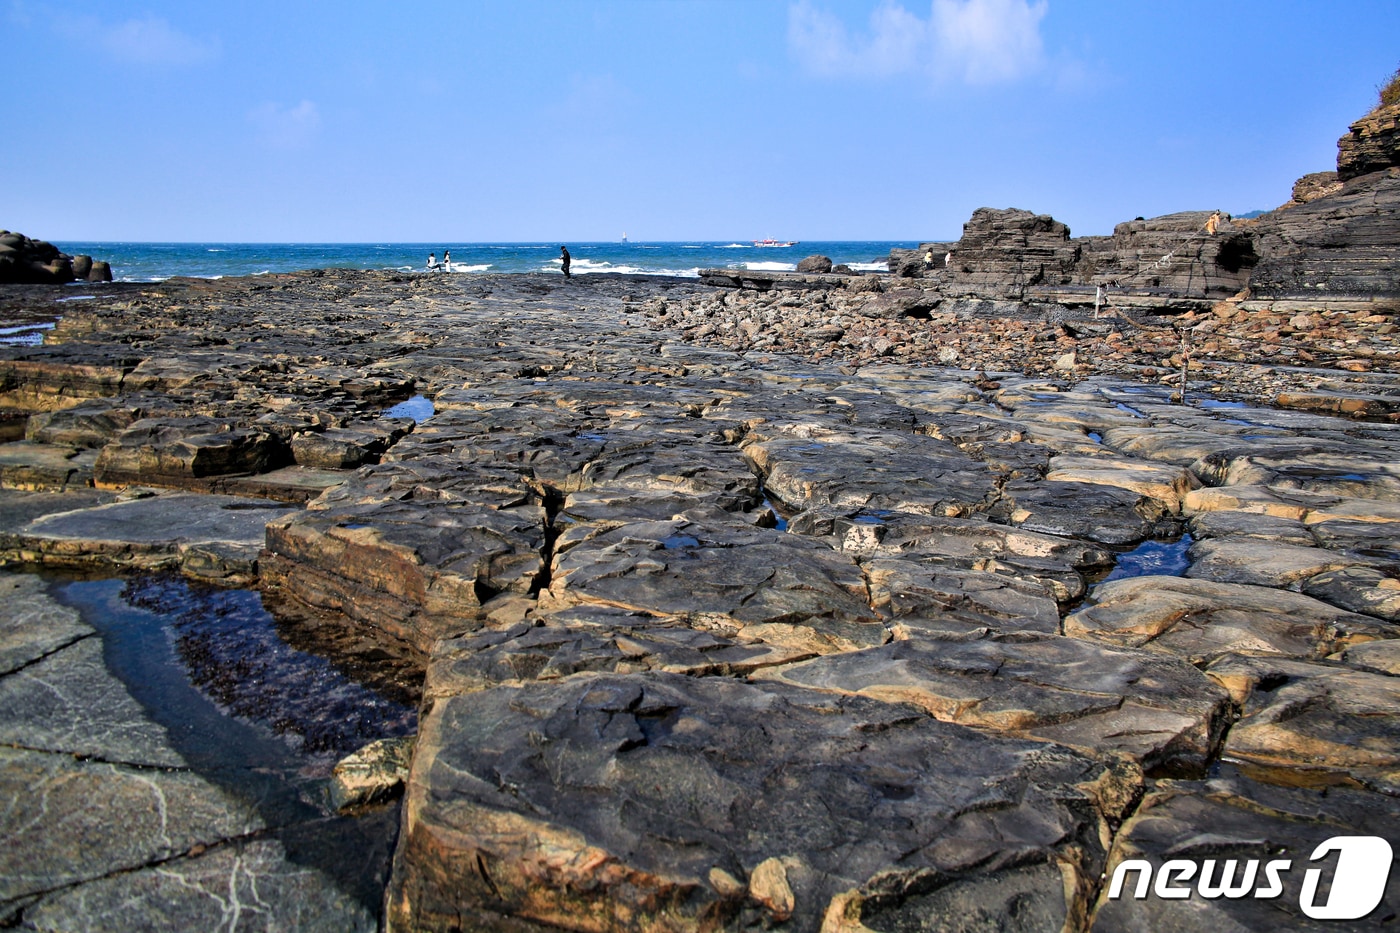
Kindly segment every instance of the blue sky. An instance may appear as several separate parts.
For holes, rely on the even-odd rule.
[[[1187,209],[1251,210],[1278,206],[1300,174],[1335,168],[1335,140],[1375,102],[1376,87],[1400,65],[1400,2],[1049,0],[780,0],[386,3],[244,2],[214,4],[0,1],[0,55],[7,77],[0,118],[7,181],[0,189],[0,226],[52,240],[423,242],[718,239],[952,239],[978,206],[1019,207],[1055,215],[1077,234],[1108,233],[1117,221]]]

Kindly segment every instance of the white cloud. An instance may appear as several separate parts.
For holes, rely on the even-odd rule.
[[[149,66],[187,66],[200,64],[218,57],[220,50],[218,41],[195,38],[170,25],[165,19],[151,15],[110,24],[92,16],[66,15],[57,20],[56,31],[73,41],[97,50],[119,63]]]
[[[137,64],[158,65],[197,65],[216,56],[218,47],[213,43],[202,41],[177,30],[163,19],[151,15],[143,18],[127,20],[105,31],[100,40],[104,48],[116,59]]]
[[[801,0],[789,8],[789,46],[799,61],[812,72],[828,76],[882,77],[923,74],[939,81],[955,80],[971,84],[1008,83],[1039,69],[1045,59],[1039,25],[1048,10],[1048,0],[933,0],[926,19],[893,0],[884,0],[872,11],[867,32],[854,35],[837,16],[813,7],[807,0]]]
[[[290,106],[269,102],[260,105],[249,112],[247,118],[254,127],[258,141],[270,148],[288,150],[307,148],[318,132],[321,124],[319,112],[313,101],[303,100],[298,105]]]

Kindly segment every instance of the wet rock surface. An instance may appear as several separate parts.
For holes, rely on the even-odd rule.
[[[1400,578],[1400,386],[1377,355],[1370,370],[1192,367],[1178,403],[1180,332],[1169,327],[1131,350],[1127,325],[1072,310],[1052,324],[1032,294],[934,306],[916,284],[820,273],[821,283],[737,292],[691,280],[613,276],[428,276],[328,272],[149,285],[71,311],[43,346],[0,349],[0,404],[27,417],[25,437],[0,446],[0,501],[0,548],[7,562],[173,571],[198,581],[255,582],[283,621],[282,640],[333,653],[338,666],[410,703],[422,696],[419,740],[347,760],[337,803],[358,814],[403,781],[404,828],[386,895],[389,928],[931,930],[953,915],[975,929],[1131,929],[1141,918],[1105,900],[1105,877],[1119,854],[1175,852],[1132,820],[1211,793],[1223,762],[1250,772],[1242,798],[1322,781],[1388,813],[1396,772],[1391,680],[1400,668],[1394,594]],[[16,756],[16,793],[39,764],[113,776],[109,814],[140,811],[123,767],[205,779],[198,758],[137,703],[122,704],[95,633],[43,610],[21,614],[0,640],[5,743]],[[153,916],[184,917],[219,873],[246,864],[271,902],[373,927],[362,885],[305,857],[287,819],[258,809],[235,840],[212,802],[204,829],[109,869],[73,864],[76,889],[16,889],[5,908],[18,924],[79,927],[78,907],[134,898]],[[216,672],[196,686],[238,716],[310,721],[277,741],[340,760],[386,728],[359,693],[302,694],[326,669],[261,663],[274,642],[245,633],[242,609],[205,619],[136,584],[132,596],[178,616],[173,645]],[[1387,354],[1393,332],[1329,306],[1291,328],[1318,347],[1345,338]],[[1180,313],[1224,357],[1259,320],[1230,303]],[[1229,798],[1229,824],[1240,839],[1274,839],[1294,824]],[[1337,807],[1286,844],[1368,829],[1359,807]],[[1016,236],[1061,238],[1033,214]],[[1072,258],[1047,245],[1045,276]],[[113,832],[119,818],[92,816],[92,833]],[[1186,828],[1209,825],[1205,811],[1179,816]]]
[[[138,698],[103,659],[112,644],[49,593],[49,584],[32,575],[0,574],[8,612],[0,618],[0,637],[11,665],[1,677],[0,791],[8,803],[0,822],[0,914],[6,927],[37,930],[109,930],[115,919],[129,929],[237,929],[374,930],[378,905],[365,895],[383,881],[386,827],[369,832],[343,825],[333,830],[358,841],[360,852],[329,870],[324,858],[324,818],[310,800],[288,795],[268,778],[269,759],[227,755],[227,770],[210,769],[209,756],[177,728],[158,721],[149,714],[149,694]],[[251,781],[232,777],[244,768]],[[377,831],[380,867],[374,868]]]

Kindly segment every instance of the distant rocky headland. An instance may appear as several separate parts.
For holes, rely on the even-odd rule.
[[[0,926],[36,930],[100,928],[118,914],[137,926],[211,930],[245,915],[272,930],[816,931],[1322,929],[1306,879],[1312,853],[1337,836],[1400,840],[1400,245],[1393,109],[1354,125],[1336,176],[1303,178],[1289,204],[1252,222],[1199,212],[1122,223],[1112,237],[1072,238],[1062,223],[1027,211],[978,210],[958,240],[892,256],[890,275],[856,275],[816,260],[794,274],[709,271],[701,280],[627,275],[427,275],[323,270],[253,278],[0,289],[4,312],[58,319],[39,346],[0,346],[0,588],[10,609],[0,631]],[[298,759],[276,775],[241,752],[207,748],[136,664],[166,638],[123,649],[125,634],[81,612],[71,580],[114,576],[132,582],[94,601],[106,613],[171,611],[168,580],[207,594],[255,593],[276,616],[278,636],[323,657],[365,689],[417,705],[417,736],[375,739],[334,767]],[[287,679],[228,633],[181,641],[186,672],[219,716],[252,723],[241,742],[282,743]],[[1400,873],[1393,872],[1354,928],[1383,928],[1400,912]],[[299,674],[309,705],[343,710],[345,684]]]

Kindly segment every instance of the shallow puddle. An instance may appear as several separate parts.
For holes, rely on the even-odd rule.
[[[377,738],[409,734],[416,730],[416,708],[368,687],[342,671],[338,661],[288,645],[257,591],[213,588],[168,575],[83,580],[47,573],[55,598],[74,609],[101,634],[105,664],[168,736],[171,745],[195,773],[227,793],[253,805],[268,828],[260,834],[277,840],[289,862],[319,870],[378,918],[398,825],[398,803],[343,816],[330,810],[327,779],[336,760]],[[120,814],[112,814],[113,828],[120,825]]]
[[[301,775],[325,775],[336,760],[376,739],[411,734],[416,730],[416,709],[351,679],[328,658],[293,647],[280,636],[276,619],[264,607],[258,591],[209,587],[167,575],[60,582],[55,594],[102,634],[107,665],[158,722],[169,730],[177,749],[197,770],[291,766]]]
[[[424,395],[416,395],[385,410],[383,416],[389,418],[410,418],[418,423],[426,421],[435,414],[435,407],[433,402]]]
[[[1143,542],[1132,550],[1119,555],[1112,570],[1098,582],[1108,582],[1113,580],[1150,575],[1182,576],[1190,566],[1188,551],[1194,540],[1189,534],[1183,534],[1179,539],[1171,541],[1150,540]]]

